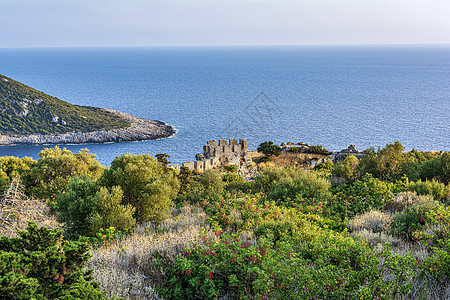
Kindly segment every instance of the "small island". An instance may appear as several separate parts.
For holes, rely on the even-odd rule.
[[[154,120],[149,120],[113,110],[94,107],[74,105],[43,93],[3,75],[0,75],[0,146],[26,144],[32,145],[55,144],[109,143],[163,139],[175,134],[175,129],[163,122]]]

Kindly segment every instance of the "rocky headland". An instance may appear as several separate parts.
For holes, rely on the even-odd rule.
[[[0,135],[0,145],[33,145],[56,144],[73,144],[96,143],[124,142],[150,140],[156,140],[170,137],[176,133],[175,128],[160,121],[146,119],[113,110],[104,109],[119,116],[127,120],[131,125],[130,127],[106,130],[100,130],[88,132],[72,132],[57,134],[8,134]]]

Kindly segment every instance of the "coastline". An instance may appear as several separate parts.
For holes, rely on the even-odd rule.
[[[79,132],[70,132],[62,134],[41,134],[19,135],[0,135],[0,146],[25,145],[77,144],[100,143],[112,143],[151,140],[156,140],[172,137],[176,132],[175,128],[163,122],[155,120],[150,120],[110,109],[104,109],[110,112],[114,113],[128,120],[132,125],[127,128],[114,129],[105,131]]]

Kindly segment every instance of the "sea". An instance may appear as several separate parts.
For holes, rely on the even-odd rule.
[[[202,152],[202,146],[212,139],[246,138],[250,149],[256,149],[261,142],[304,142],[315,145],[320,144],[329,150],[338,151],[353,143],[360,150],[399,141],[409,150],[431,151],[450,150],[450,46],[281,46],[163,47],[71,48],[0,48],[0,73],[62,100],[75,104],[109,108],[149,119],[160,120],[175,127],[177,132],[173,137],[160,140],[103,144],[59,145],[75,152],[86,148],[97,155],[100,164],[109,165],[114,158],[125,153],[169,154],[172,164],[195,160],[195,154]],[[53,145],[37,146],[0,146],[0,156],[36,157],[42,149]]]

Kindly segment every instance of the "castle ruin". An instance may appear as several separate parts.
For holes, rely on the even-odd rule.
[[[196,160],[192,162],[192,161],[183,163],[182,166],[186,167],[191,171],[196,170],[202,172],[215,168],[227,165],[236,165],[239,169],[239,173],[243,174],[247,173],[248,167],[252,165],[252,159],[247,148],[247,140],[243,139],[238,140],[236,139],[231,139],[228,141],[221,139],[217,141],[215,140],[208,141],[206,145],[203,146],[203,153],[196,154]]]

